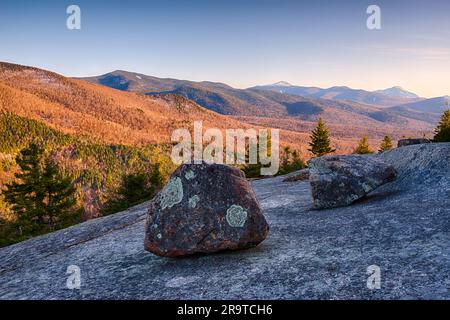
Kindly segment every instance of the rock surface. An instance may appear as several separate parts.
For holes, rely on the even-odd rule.
[[[314,202],[315,209],[331,208],[350,205],[350,204],[363,197],[380,186],[395,179],[396,174],[395,169],[378,158],[371,155],[350,155],[348,156],[329,156],[317,158],[310,161],[309,172],[309,179],[311,186],[311,191]]]
[[[351,206],[318,211],[313,209],[309,182],[284,183],[282,177],[254,181],[252,185],[271,229],[269,238],[253,249],[175,259],[158,257],[145,251],[142,244],[148,204],[140,205],[122,213],[94,220],[12,246],[0,249],[0,299],[446,299],[450,299],[450,143],[416,145],[385,152],[379,157],[396,168],[398,175],[396,180],[382,186]],[[81,269],[81,289],[72,291],[66,287],[67,267],[75,264]],[[370,290],[367,286],[367,268],[371,265],[378,265],[381,271],[381,290]]]
[[[161,256],[173,257],[184,256],[199,253],[212,253],[225,250],[245,249],[256,246],[267,237],[269,229],[268,225],[262,213],[254,192],[242,171],[236,168],[224,165],[195,164],[181,165],[172,175],[168,183],[150,204],[146,227],[145,248],[149,251]]]

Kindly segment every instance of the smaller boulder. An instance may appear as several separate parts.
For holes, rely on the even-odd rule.
[[[430,140],[422,138],[417,138],[415,139],[402,139],[398,141],[398,147],[402,147],[406,146],[413,145],[421,144],[430,143]]]
[[[283,182],[292,182],[309,180],[309,169],[303,169],[289,174],[284,178]]]
[[[394,168],[373,156],[361,155],[349,155],[347,156],[331,156],[316,158],[310,161],[310,178],[309,176],[314,204],[314,208],[320,209],[346,206],[361,198],[378,187],[395,179],[396,173]]]
[[[236,168],[224,165],[204,163],[200,164],[185,164],[178,168],[172,175],[169,181],[163,189],[150,204],[145,231],[145,249],[159,256],[174,257],[184,256],[199,253],[212,253],[224,250],[246,249],[257,245],[267,237],[269,228],[261,210],[255,194],[242,171]]]

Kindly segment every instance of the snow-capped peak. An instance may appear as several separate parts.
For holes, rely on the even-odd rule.
[[[273,84],[272,86],[277,86],[284,87],[291,86],[293,85],[285,81],[280,81],[278,82]]]

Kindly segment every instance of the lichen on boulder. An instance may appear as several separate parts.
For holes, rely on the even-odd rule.
[[[242,171],[236,168],[224,165],[204,163],[200,164],[185,164],[178,168],[172,175],[168,183],[150,204],[146,225],[145,240],[145,249],[159,256],[175,257],[200,253],[211,253],[226,250],[246,249],[257,245],[267,237],[269,229],[268,225],[262,213],[254,192]]]
[[[231,227],[243,227],[245,224],[247,217],[247,212],[241,206],[237,205],[233,205],[227,210],[226,219],[228,223]]]
[[[181,202],[183,198],[183,186],[180,178],[179,177],[175,177],[175,178],[169,180],[168,184],[164,187],[160,195],[160,202],[162,209],[170,208],[177,204]]]

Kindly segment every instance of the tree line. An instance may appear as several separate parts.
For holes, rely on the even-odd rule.
[[[317,125],[310,135],[309,151],[316,157],[320,157],[334,152],[336,150],[331,147],[330,134],[322,118],[319,118]],[[450,142],[450,110],[445,110],[435,130],[435,135],[431,142]],[[364,135],[358,142],[356,147],[353,153],[358,154],[371,154],[376,152],[370,148],[368,141],[368,136]],[[381,142],[378,152],[383,152],[393,149],[393,144],[391,136],[385,136]]]

